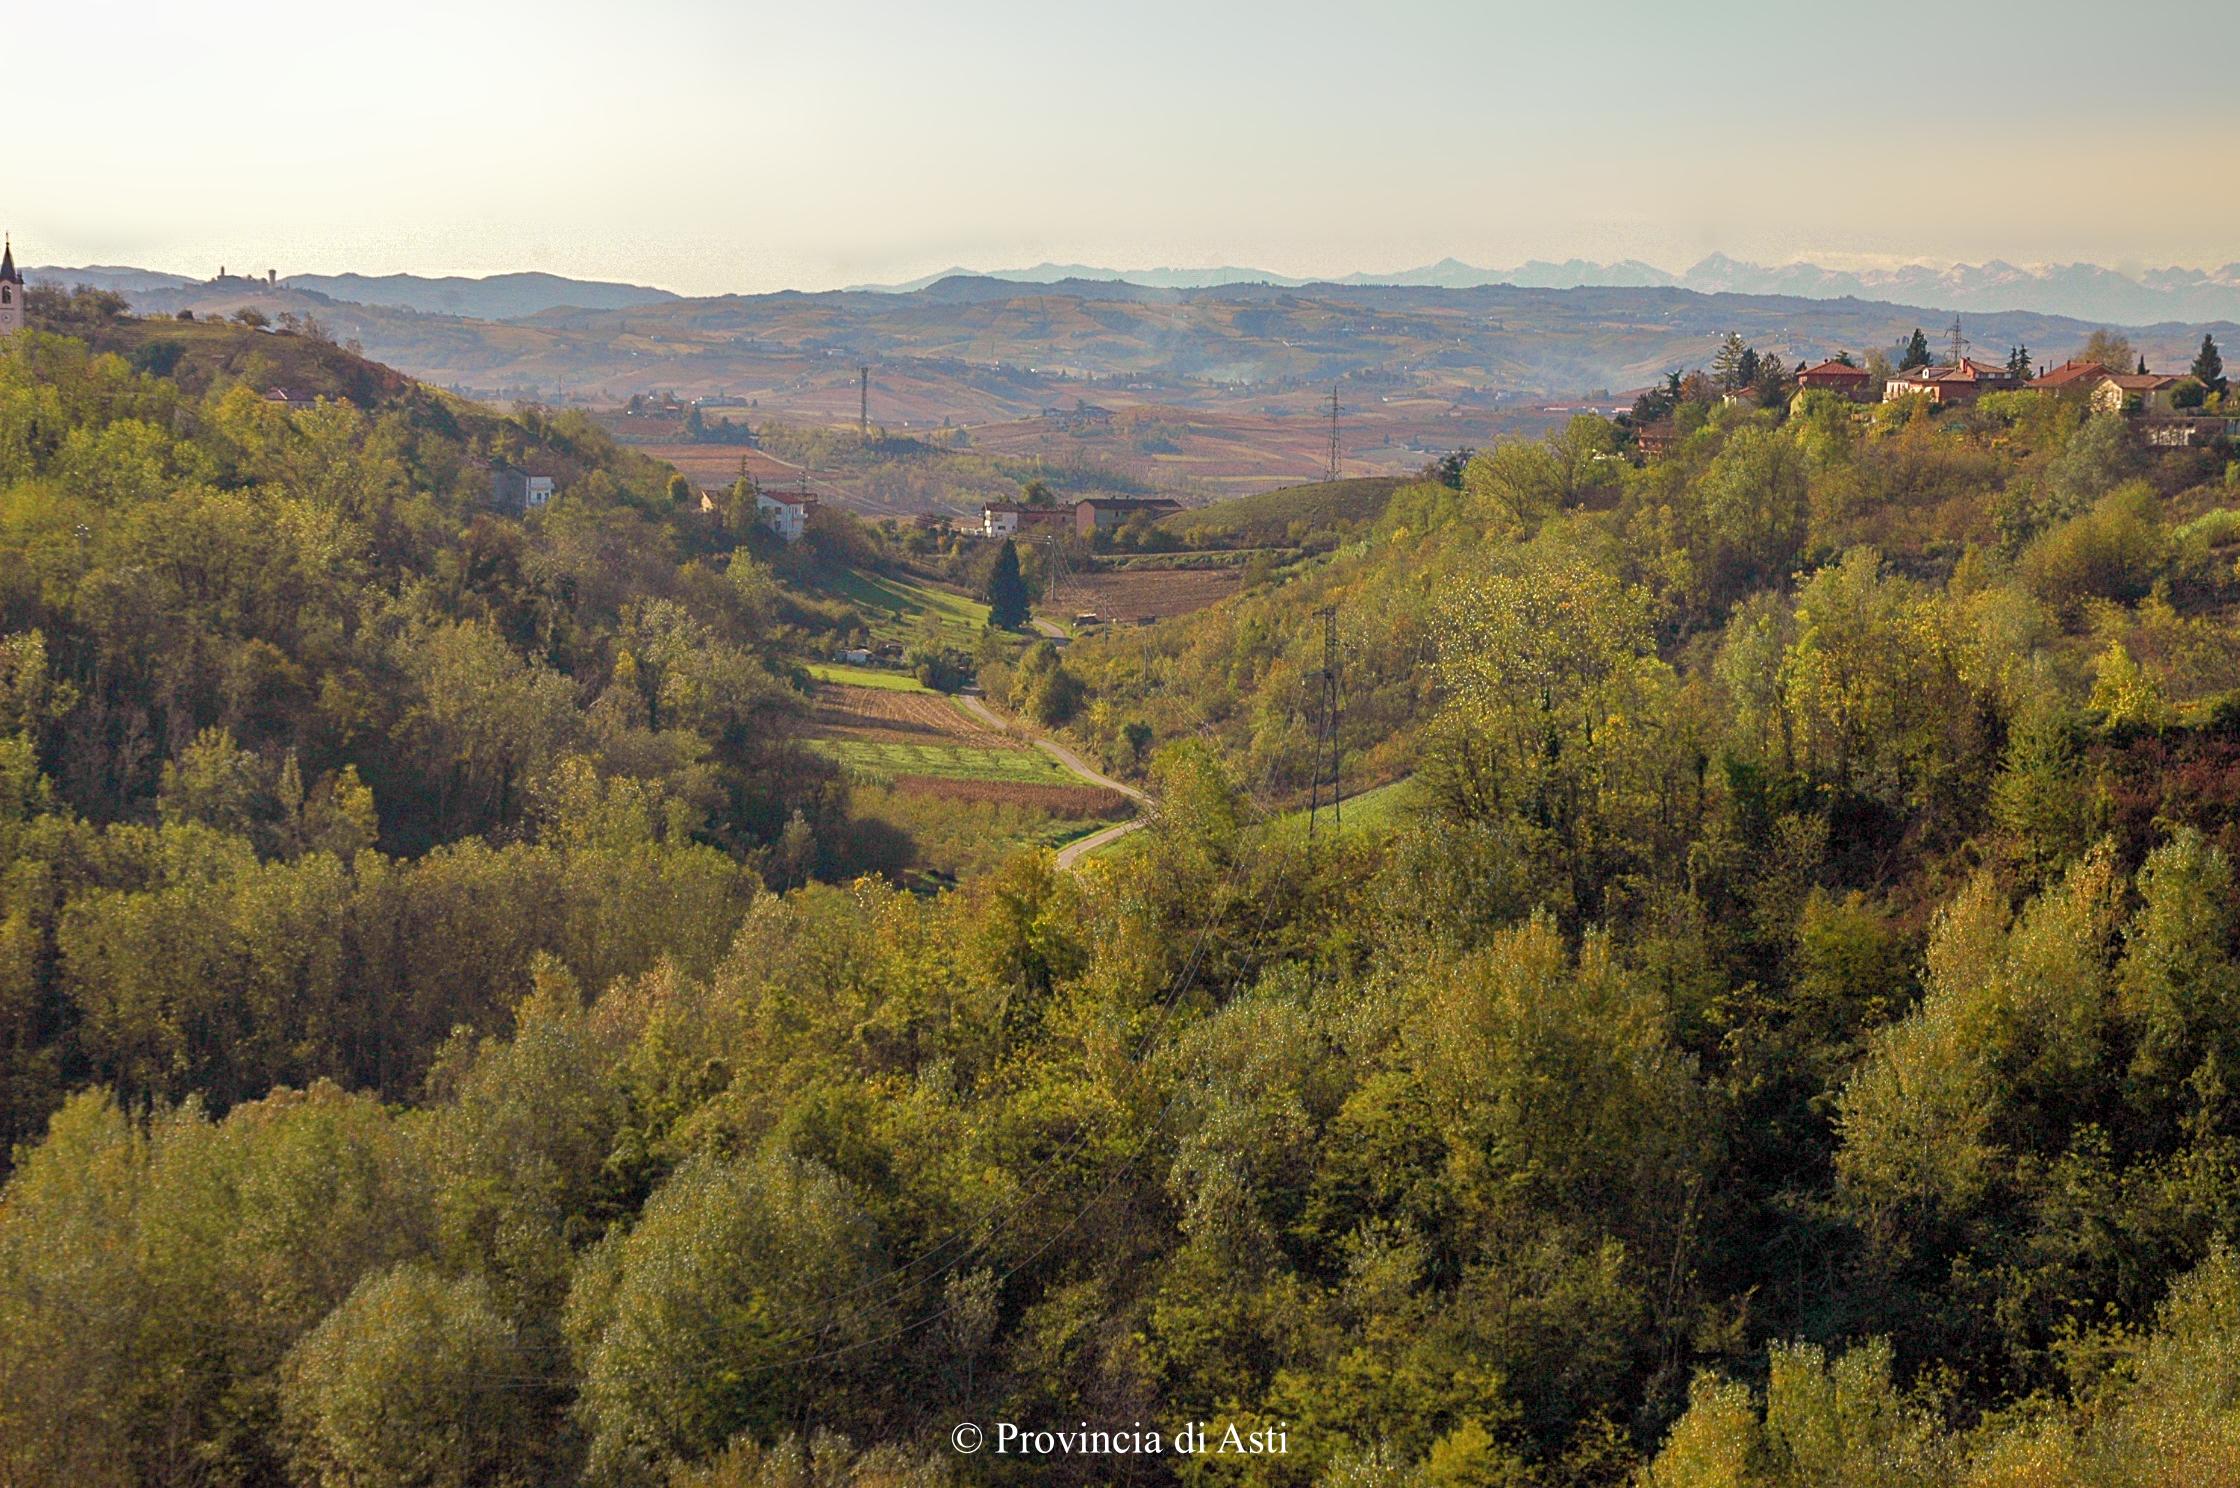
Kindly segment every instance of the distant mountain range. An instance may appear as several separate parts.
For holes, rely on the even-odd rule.
[[[959,268],[901,283],[853,286],[867,292],[910,293],[962,275],[1019,283],[1120,282],[1155,288],[1211,288],[1253,283],[1298,288],[1313,283],[1465,289],[1504,284],[1525,288],[1674,287],[1702,292],[1792,296],[1813,299],[1855,298],[1973,312],[2031,311],[2124,325],[2240,319],[2240,261],[2211,270],[2172,267],[2130,273],[2086,263],[2026,267],[1995,260],[1985,264],[1836,270],[1803,261],[1768,267],[1714,253],[1677,274],[1638,260],[1601,263],[1574,258],[1560,263],[1534,260],[1506,269],[1479,268],[1450,257],[1423,267],[1387,273],[1353,273],[1335,279],[1309,280],[1238,266],[1120,270],[1085,265],[1045,263],[1022,269],[984,272]]]

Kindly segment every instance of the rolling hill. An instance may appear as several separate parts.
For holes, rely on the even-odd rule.
[[[1196,502],[1309,480],[1327,461],[1328,399],[1338,393],[1343,474],[1402,476],[1445,451],[1547,426],[1581,395],[1604,407],[1673,370],[1706,365],[1728,331],[1787,361],[1896,348],[1917,326],[1940,338],[1952,312],[1925,304],[1640,286],[1563,288],[1233,284],[1192,290],[1073,278],[1042,286],[956,275],[906,294],[853,291],[662,299],[607,308],[552,306],[504,321],[337,300],[298,281],[229,280],[124,290],[142,313],[223,316],[238,308],[315,320],[327,334],[426,381],[487,400],[617,406],[639,391],[718,401],[720,416],[754,427],[851,428],[858,414],[860,369],[868,369],[870,418],[878,427],[982,460],[968,480],[888,461],[834,470],[785,462],[756,474],[798,481],[857,509],[894,513],[970,506],[1034,461],[1069,469],[1099,489],[1155,487]],[[2043,363],[2072,354],[2101,323],[2029,311],[1969,313],[1962,328],[1979,355],[2025,346]],[[2171,320],[2126,330],[2153,368],[2184,367],[2206,331],[2240,345],[2240,323]],[[700,458],[674,433],[644,438],[705,483],[737,473],[736,445]],[[564,281],[537,291],[524,275],[499,310],[601,288]]]
[[[1932,305],[1951,311],[2034,310],[2092,319],[2135,323],[2177,318],[2230,319],[2240,314],[2240,261],[2210,269],[2176,266],[2130,271],[2089,263],[2018,265],[1998,260],[1977,264],[1909,264],[1841,270],[1802,260],[1768,266],[1713,253],[1677,272],[1633,259],[1606,263],[1574,258],[1558,262],[1531,260],[1510,268],[1481,268],[1452,257],[1411,269],[1344,274],[1329,281],[1340,284],[1456,288],[1508,285],[1526,288],[1621,287],[1677,287],[1708,293],[1786,294],[1818,299],[1853,297]],[[977,276],[1014,283],[1047,284],[1069,280],[1120,282],[1154,288],[1208,288],[1250,283],[1299,288],[1317,281],[1243,267],[1116,269],[1085,265],[1044,263],[1023,269],[986,271]],[[853,287],[908,293],[974,271],[958,268],[896,284]]]

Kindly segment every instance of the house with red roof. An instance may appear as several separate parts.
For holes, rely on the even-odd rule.
[[[1892,375],[1885,384],[1884,401],[1916,396],[1925,396],[1938,406],[1968,405],[1987,392],[2010,391],[2021,385],[2004,364],[1982,362],[1963,356],[1958,363],[1918,367]]]
[[[817,504],[815,498],[804,493],[771,492],[757,490],[756,495],[757,518],[777,532],[789,544],[798,541],[805,532],[807,519]]]
[[[2109,375],[2109,369],[2099,362],[2073,359],[2030,380],[2026,385],[2028,389],[2066,395],[2089,396],[2092,388]]]
[[[2027,385],[2032,390],[2087,399],[2097,411],[2117,412],[2136,411],[2157,415],[2172,413],[2171,392],[2183,379],[2173,375],[2114,371],[2097,362],[2072,360],[2036,378]]]
[[[1812,367],[1802,369],[1796,376],[1800,389],[1818,388],[1836,393],[1854,402],[1870,402],[1872,373],[1866,369],[1840,360],[1831,359]]]

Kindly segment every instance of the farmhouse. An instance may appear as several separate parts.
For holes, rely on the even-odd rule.
[[[1073,509],[1076,534],[1083,537],[1091,537],[1096,531],[1113,529],[1139,515],[1162,516],[1183,510],[1180,502],[1167,498],[1089,498],[1078,502]]]
[[[1801,369],[1796,376],[1800,389],[1818,388],[1836,393],[1854,402],[1869,402],[1872,374],[1869,370],[1839,360],[1831,359],[1814,366]]]
[[[1111,410],[1078,399],[1076,405],[1072,410],[1046,406],[1041,412],[1042,418],[1070,431],[1078,431],[1108,427],[1113,421],[1113,414]]]
[[[2014,390],[2020,383],[2003,365],[1980,362],[1963,356],[1956,364],[1917,367],[1894,375],[1886,383],[1883,401],[1893,401],[1904,397],[1925,396],[1938,405],[1963,405],[1971,403],[1986,392]]]
[[[996,503],[983,506],[982,535],[989,538],[1011,537],[1023,533],[1030,535],[1059,528],[1074,521],[1073,509],[1068,507],[1028,505],[1013,503]]]
[[[1635,432],[1638,449],[1645,458],[1657,458],[1667,454],[1678,439],[1676,425],[1672,420],[1666,419],[1640,426]]]
[[[515,465],[501,462],[493,465],[491,473],[491,503],[499,510],[517,515],[546,506],[556,491],[557,476],[551,468],[535,465]]]
[[[805,534],[807,520],[816,503],[815,498],[802,494],[756,491],[757,518],[777,533],[789,544],[797,541]]]

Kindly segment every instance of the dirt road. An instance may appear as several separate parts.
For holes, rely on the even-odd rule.
[[[1157,803],[1146,792],[1098,771],[1068,746],[1038,734],[1030,734],[1034,746],[1092,785],[1119,792],[1136,802],[1142,812],[1147,813]],[[1109,826],[1065,846],[1058,852],[1056,862],[1062,868],[1072,868],[1084,857],[1113,841],[1145,826],[1149,815],[1140,814],[1133,819]],[[1027,733],[1027,725],[1003,718],[978,697],[960,694],[954,700],[966,711],[997,729],[1013,728]]]

